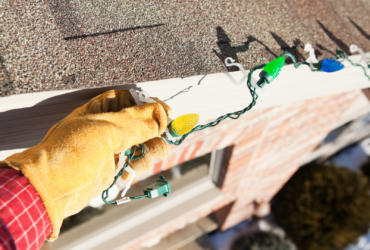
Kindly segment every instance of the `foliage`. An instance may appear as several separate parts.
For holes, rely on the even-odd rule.
[[[339,168],[331,166],[321,165],[312,165],[299,169],[296,173],[279,192],[276,197],[276,201],[273,205],[273,211],[278,222],[301,250],[325,250],[342,249],[368,231],[370,219],[370,207],[369,186],[366,179],[360,174],[351,171],[345,168]]]
[[[274,234],[267,232],[255,232],[257,233],[249,234],[245,234],[238,238],[233,244],[231,249],[234,250],[291,250],[291,248],[290,244],[286,242],[278,236]]]
[[[369,179],[370,179],[370,161],[368,162],[361,167],[361,170],[364,175]]]

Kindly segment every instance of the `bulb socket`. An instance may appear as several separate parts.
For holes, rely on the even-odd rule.
[[[274,79],[270,74],[263,70],[263,71],[259,72],[261,73],[259,74],[260,78],[257,83],[257,85],[261,88],[263,88],[266,83],[269,83]]]
[[[173,130],[171,124],[173,123],[171,122],[167,127],[169,132],[172,137],[180,137],[180,135],[176,134]]]
[[[270,75],[270,74],[263,70],[264,71],[261,71],[259,75],[260,77],[261,78],[262,78],[266,81],[268,82],[266,83],[270,83],[274,80],[273,76]],[[258,85],[261,87],[264,87],[262,86]]]

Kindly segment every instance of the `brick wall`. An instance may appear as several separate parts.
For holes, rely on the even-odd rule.
[[[154,168],[150,174],[154,174],[186,161],[218,149],[226,148],[218,185],[222,192],[222,197],[211,204],[205,204],[201,207],[196,209],[177,219],[170,224],[159,228],[156,232],[143,236],[133,245],[128,249],[139,249],[141,243],[153,237],[164,237],[213,212],[223,231],[252,216],[254,211],[253,203],[256,199],[269,201],[295,172],[302,163],[307,154],[317,147],[317,146],[333,127],[336,122],[355,99],[361,95],[361,91],[355,91],[337,95],[329,96],[298,102],[287,105],[248,112],[236,120],[226,120],[218,126],[190,135],[181,146],[171,146],[171,153],[167,159],[155,162]]]

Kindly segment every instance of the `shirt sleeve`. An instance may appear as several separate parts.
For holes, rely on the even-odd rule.
[[[46,237],[50,234],[52,230],[50,220],[41,199],[35,189],[29,182],[27,178],[23,176],[20,172],[13,169],[4,168],[0,168],[0,250],[26,249],[35,250],[40,249]]]

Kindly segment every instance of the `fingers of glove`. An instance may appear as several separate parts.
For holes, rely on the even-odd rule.
[[[164,102],[158,99],[159,98],[152,97],[150,97],[158,103],[161,104],[165,111],[167,115],[167,116],[171,115],[172,111],[172,108]]]
[[[136,170],[137,176],[138,176],[144,173],[149,170],[154,166],[152,158],[150,154],[149,153],[145,153],[143,157],[137,160],[131,160],[130,162],[130,166],[135,172]],[[131,177],[129,173],[126,170],[121,177],[121,178],[126,181],[127,180]],[[138,150],[138,152],[136,152],[135,156],[137,156],[141,154],[141,150]]]
[[[79,117],[76,120],[76,125],[83,122],[83,126],[78,126],[79,132],[84,134],[90,140],[94,138],[86,135],[93,134],[98,134],[99,140],[109,141],[109,147],[116,153],[124,151],[133,145],[137,145],[143,143],[148,140],[161,135],[165,130],[167,126],[167,116],[162,106],[157,103],[145,103],[147,104],[138,105],[128,108],[123,109],[119,112],[114,112],[95,114],[91,114]]]
[[[169,149],[168,145],[165,141],[164,139],[158,137],[149,140],[144,143],[146,147],[146,152],[150,154],[153,158],[163,159],[167,157],[169,154]]]
[[[136,105],[136,103],[134,99],[128,90],[110,90],[92,99],[87,105],[85,109],[85,113],[88,114],[94,114],[106,112],[117,112],[125,108],[131,107]]]
[[[131,93],[127,90],[111,90],[97,96],[84,105],[80,107],[75,109],[69,116],[73,116],[84,112],[86,114],[94,114],[106,112],[117,112],[125,108],[131,107],[136,105],[135,99],[132,97]],[[172,108],[164,102],[156,98],[150,97],[162,106],[168,117],[172,112]]]

